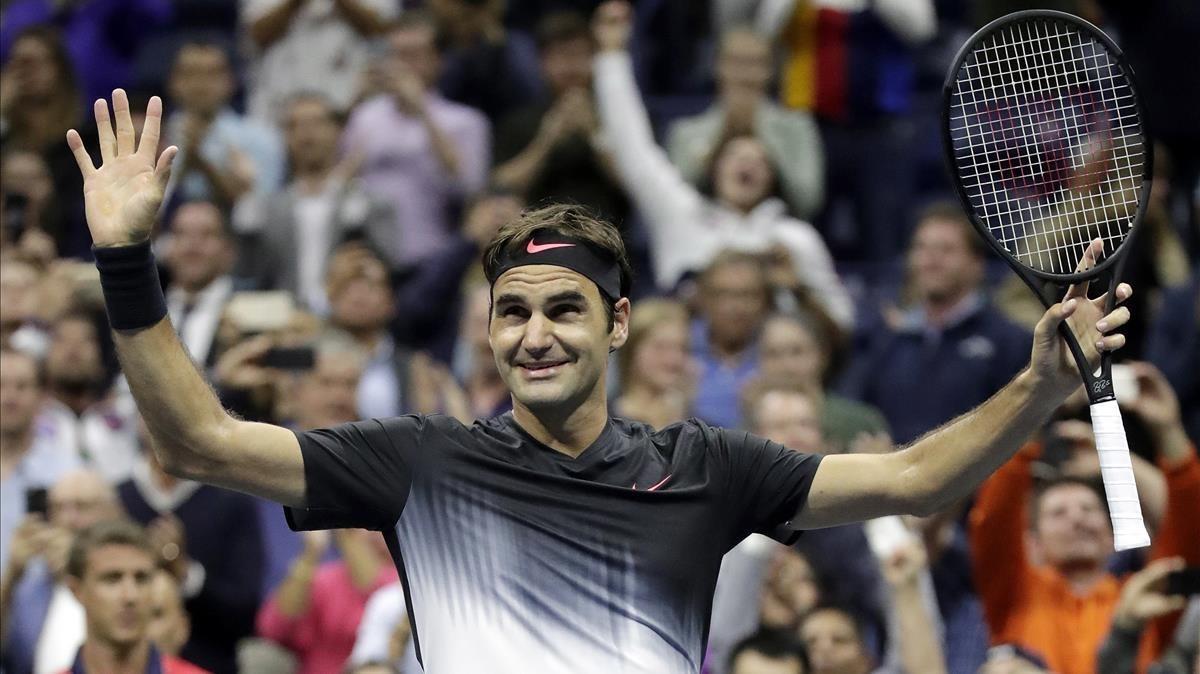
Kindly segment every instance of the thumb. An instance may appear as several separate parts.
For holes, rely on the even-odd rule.
[[[178,147],[173,145],[165,149],[159,157],[154,172],[155,179],[161,188],[165,189],[171,174],[171,166],[174,159],[178,153]]]
[[[1052,305],[1043,315],[1036,325],[1034,332],[1034,343],[1036,347],[1046,347],[1054,345],[1058,337],[1057,331],[1060,324],[1072,315],[1076,309],[1078,300],[1070,299],[1064,302]]]

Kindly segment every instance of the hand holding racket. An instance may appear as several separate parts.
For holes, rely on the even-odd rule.
[[[944,87],[944,147],[959,198],[975,228],[1049,308],[1035,332],[1033,371],[1047,386],[1074,388],[1073,360],[1089,397],[1094,433],[1118,551],[1148,545],[1121,418],[1112,386],[1111,351],[1124,344],[1123,336],[1106,334],[1128,320],[1128,311],[1113,307],[1132,293],[1128,285],[1118,283],[1128,245],[1146,208],[1150,189],[1151,150],[1130,69],[1118,47],[1096,27],[1069,14],[1040,10],[1014,13],[989,23],[969,39],[952,64]],[[1108,292],[1089,300],[1088,283],[1107,274]]]

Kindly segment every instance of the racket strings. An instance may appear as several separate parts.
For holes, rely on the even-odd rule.
[[[1104,45],[1061,21],[1041,19],[1005,25],[984,38],[964,61],[956,75],[949,114],[955,161],[970,203],[993,237],[1023,264],[1053,274],[1075,273],[1086,245],[1097,237],[1104,240],[1106,254],[1111,254],[1127,236],[1137,211],[1144,163],[1143,136],[1135,97],[1126,75]]]

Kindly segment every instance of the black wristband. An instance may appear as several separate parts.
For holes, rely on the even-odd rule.
[[[167,306],[149,240],[135,244],[112,247],[93,247],[110,324],[114,330],[123,331],[138,330],[155,325],[167,315]]]

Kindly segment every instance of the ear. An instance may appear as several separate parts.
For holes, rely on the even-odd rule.
[[[624,345],[628,339],[629,325],[631,314],[631,301],[627,298],[620,298],[614,306],[614,324],[612,334],[611,348],[615,350]]]

